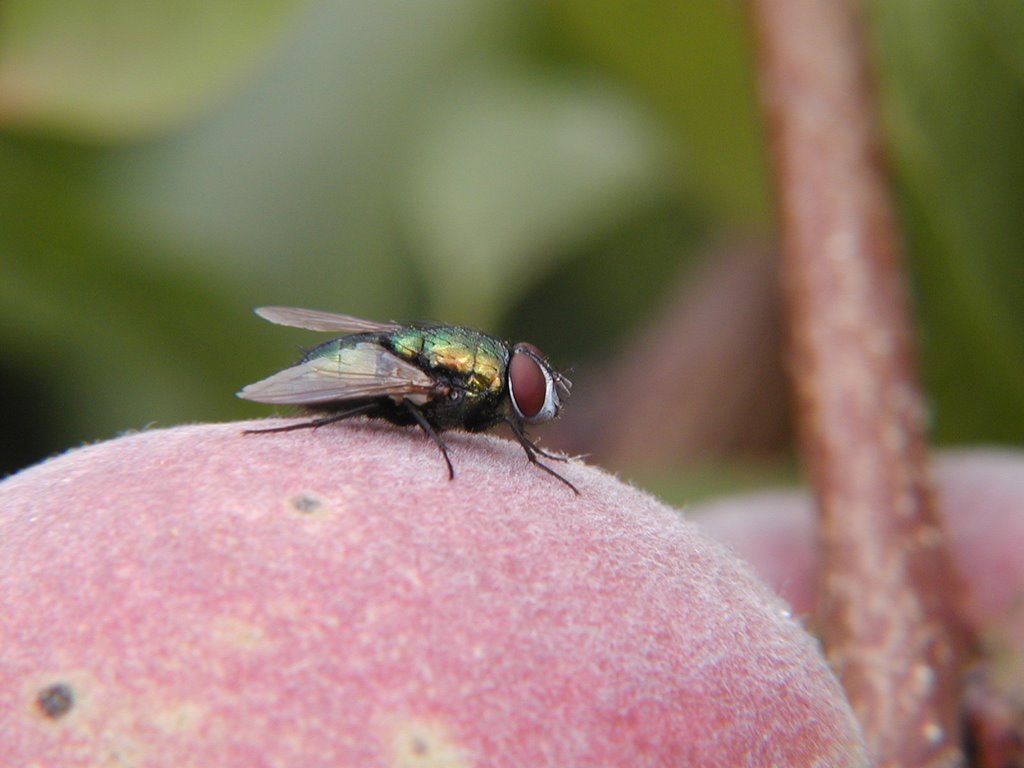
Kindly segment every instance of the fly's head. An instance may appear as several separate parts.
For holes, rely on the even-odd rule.
[[[572,384],[569,379],[552,368],[538,348],[531,344],[522,342],[514,345],[508,366],[508,388],[513,412],[519,420],[527,424],[535,424],[550,421],[558,416],[563,401],[569,396]]]

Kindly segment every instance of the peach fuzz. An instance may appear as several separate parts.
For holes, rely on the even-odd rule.
[[[557,467],[582,493],[581,497],[528,463],[519,445],[487,435],[446,434],[457,476],[450,483],[436,447],[415,431],[365,421],[281,434],[242,435],[243,428],[287,423],[270,421],[188,426],[138,433],[69,452],[0,482],[0,766],[285,767],[289,768],[667,766],[865,766],[869,764],[847,703],[814,642],[746,565],[676,512],[599,470],[575,462]]]
[[[939,453],[933,467],[936,507],[945,529],[960,582],[961,614],[977,642],[964,677],[961,703],[972,765],[997,766],[1020,765],[1021,754],[1022,703],[1024,699],[1024,528],[1024,452],[1001,449],[981,449]],[[725,498],[691,510],[692,517],[750,561],[765,580],[791,601],[798,615],[810,615],[815,606],[817,561],[813,511],[809,495],[798,490]],[[959,596],[951,589],[950,600]]]
[[[981,449],[941,452],[933,464],[933,475],[937,510],[945,528],[962,584],[964,617],[975,632],[983,632],[994,623],[1024,616],[1024,481],[1024,451]],[[725,498],[689,509],[689,515],[715,537],[727,543],[752,564],[763,579],[789,601],[797,614],[809,614],[815,609],[817,560],[813,510],[808,492],[786,490]]]

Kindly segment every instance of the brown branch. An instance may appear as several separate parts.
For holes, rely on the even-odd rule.
[[[915,376],[911,335],[896,231],[882,166],[865,54],[856,5],[840,0],[751,0],[759,47],[761,93],[774,159],[783,253],[783,281],[789,317],[791,367],[803,450],[819,502],[822,555],[820,625],[827,652],[841,678],[879,766],[963,765],[956,706],[965,635],[957,617],[956,582],[927,486],[922,403]]]

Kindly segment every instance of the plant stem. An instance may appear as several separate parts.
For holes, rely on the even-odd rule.
[[[962,766],[958,717],[959,680],[966,637],[958,617],[959,587],[930,497],[924,436],[925,410],[916,379],[913,345],[896,225],[886,185],[858,7],[843,0],[751,0],[759,51],[760,89],[773,155],[783,254],[782,274],[790,336],[790,371],[794,385],[802,448],[818,501],[822,554],[820,626],[827,653],[842,681],[878,766]]]

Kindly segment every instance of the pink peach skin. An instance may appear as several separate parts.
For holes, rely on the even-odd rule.
[[[1024,452],[991,449],[941,453],[933,466],[937,508],[950,540],[954,559],[965,588],[964,616],[975,632],[983,631],[995,620],[1001,620],[1024,609]],[[816,600],[815,582],[817,563],[813,511],[809,494],[797,490],[757,493],[719,500],[689,509],[687,514],[717,538],[729,544],[756,568],[760,576],[790,602],[797,614],[811,614]]]
[[[962,614],[977,640],[977,657],[965,676],[962,706],[975,766],[1020,766],[1024,757],[1024,543],[1024,452],[993,449],[942,453],[933,466],[938,511],[943,522],[963,587]],[[753,564],[762,577],[790,601],[799,615],[811,616],[815,607],[817,563],[812,505],[807,493],[789,491],[723,499],[691,510],[691,515],[703,523],[709,532],[731,545]]]
[[[271,421],[182,427],[139,433],[70,452],[0,482],[0,766],[37,767],[274,768],[673,766],[867,766],[863,745],[847,704],[813,641],[748,567],[672,510],[599,470],[576,463],[557,466],[582,491],[581,497],[527,462],[519,445],[488,436],[447,435],[457,476],[450,483],[437,449],[415,431],[362,422],[273,435],[241,435],[243,428],[286,423]]]

